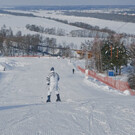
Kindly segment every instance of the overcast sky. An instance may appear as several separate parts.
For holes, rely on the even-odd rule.
[[[0,6],[5,5],[135,5],[135,0],[0,0]]]

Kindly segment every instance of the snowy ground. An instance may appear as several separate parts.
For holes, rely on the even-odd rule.
[[[0,135],[134,135],[135,133],[135,97],[131,96],[127,96],[110,88],[95,80],[91,79],[86,80],[83,74],[77,70],[73,76],[72,72],[72,68],[75,67],[73,59],[70,63],[68,59],[46,58],[0,58],[0,63],[4,66],[6,66],[6,71],[0,71]],[[59,84],[62,103],[55,103],[56,97],[54,93],[52,95],[52,103],[42,103],[46,100],[47,92],[46,81],[46,77],[49,71],[53,65],[60,76],[60,82]]]

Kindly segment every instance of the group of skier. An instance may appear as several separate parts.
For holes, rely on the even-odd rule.
[[[57,99],[56,98],[57,103],[59,101],[61,101],[60,95],[59,91],[58,82],[60,79],[59,74],[55,72],[54,68],[53,66],[50,70],[50,72],[47,77],[46,80],[47,80],[48,92],[47,98],[46,102],[51,102],[51,95],[52,91],[55,91]],[[72,71],[74,75],[75,69],[72,70]]]

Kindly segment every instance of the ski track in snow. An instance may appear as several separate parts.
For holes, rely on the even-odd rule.
[[[74,61],[70,62],[66,59],[48,58],[5,58],[5,61],[12,62],[12,67],[7,69],[7,71],[0,73],[0,135],[135,135],[135,107],[134,103],[135,99],[131,96],[126,96],[117,92],[113,92],[109,88],[107,89],[105,85],[98,83],[92,79],[85,80],[83,74],[76,69],[74,76],[71,69],[76,67]],[[62,102],[55,102],[56,98],[55,93],[52,93],[51,99],[52,103],[45,104],[47,94],[46,77],[52,65],[60,75],[60,80],[59,85]]]

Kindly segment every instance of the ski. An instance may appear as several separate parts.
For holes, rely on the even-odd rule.
[[[43,96],[42,98],[41,96],[41,103],[45,104],[54,103],[60,103],[62,101],[59,101],[47,102],[46,101]]]

